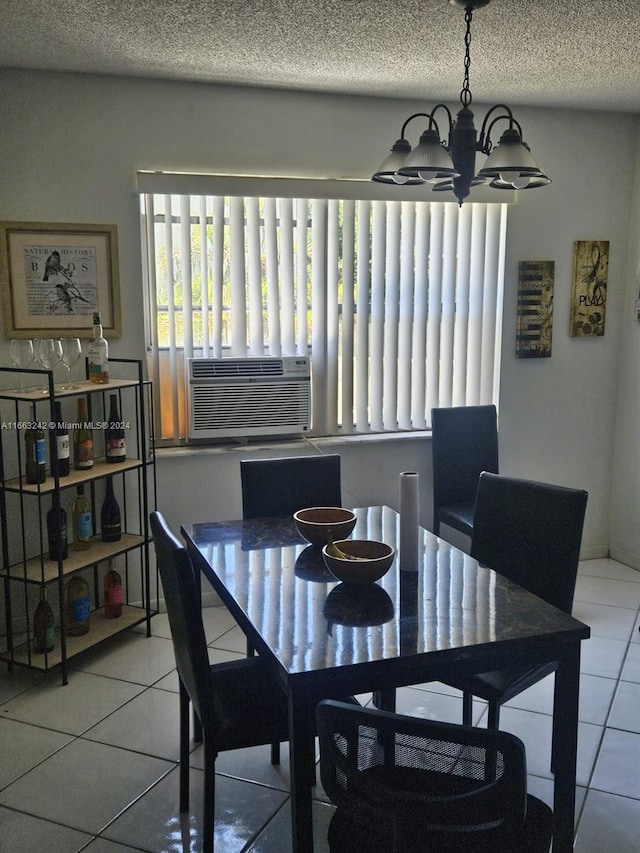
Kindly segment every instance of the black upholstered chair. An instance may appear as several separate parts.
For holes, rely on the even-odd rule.
[[[484,472],[479,478],[470,554],[481,563],[493,569],[559,609],[570,614],[572,608],[584,519],[588,495],[586,491],[526,480],[509,478]],[[448,684],[463,691],[463,723],[470,725],[472,721],[472,700],[474,695],[488,700],[488,728],[498,729],[500,706],[555,670],[558,666],[552,661],[534,667],[524,661],[511,669],[443,680]]]
[[[553,816],[549,807],[527,793],[525,745],[512,734],[398,715],[369,708],[358,708],[333,701],[320,702],[316,712],[320,745],[320,770],[323,787],[337,808],[329,827],[330,853],[461,853],[548,853],[552,837]]]
[[[341,506],[340,455],[334,454],[280,458],[260,460],[244,460],[240,461],[243,509],[243,518],[255,518],[282,515],[290,515],[302,508],[317,506]]]
[[[150,521],[168,614],[179,679],[180,725],[180,813],[189,811],[189,706],[191,702],[201,724],[204,753],[204,792],[203,853],[213,853],[214,843],[215,761],[219,752],[258,745],[279,743],[288,740],[287,700],[264,661],[257,656],[213,665],[209,663],[198,590],[191,560],[186,550],[172,533],[159,512],[152,512]]]
[[[498,474],[498,448],[497,413],[495,405],[432,408],[433,525],[433,531],[437,536],[443,523],[471,537],[476,492],[479,475],[483,470]]]

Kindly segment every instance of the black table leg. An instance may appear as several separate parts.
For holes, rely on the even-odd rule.
[[[580,643],[576,642],[565,647],[564,652],[558,659],[558,668],[555,675],[552,751],[552,761],[555,774],[554,797],[554,828],[553,853],[571,853],[573,847],[575,812],[578,717],[580,652]]]
[[[289,739],[291,788],[292,846],[293,853],[313,853],[312,787],[315,780],[314,706],[305,690],[289,691]]]

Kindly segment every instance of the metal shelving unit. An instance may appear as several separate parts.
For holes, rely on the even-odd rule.
[[[149,514],[156,504],[156,489],[152,383],[143,378],[143,363],[138,360],[112,358],[109,371],[119,376],[100,386],[82,379],[72,391],[55,388],[53,371],[0,368],[0,385],[9,385],[22,374],[35,382],[35,387],[22,390],[0,390],[0,528],[2,539],[2,570],[6,637],[0,650],[0,659],[9,663],[42,670],[61,667],[63,685],[67,683],[69,659],[142,622],[149,637],[151,616],[157,612],[158,573],[151,574]],[[86,395],[88,419],[96,425],[107,422],[109,394],[117,393],[121,417],[131,423],[127,433],[127,461],[111,465],[98,455],[102,447],[101,429],[94,429],[95,463],[88,471],[71,470],[67,477],[50,476],[52,456],[56,453],[55,442],[48,441],[47,477],[41,485],[25,483],[24,425],[29,422],[54,423],[56,401],[63,406],[63,420],[74,423],[76,399]],[[78,484],[87,484],[95,529],[89,549],[73,551],[69,526],[69,551],[67,559],[55,561],[48,558],[46,512],[55,496],[71,518],[71,503]],[[81,571],[92,587],[91,630],[82,636],[68,636],[64,630],[64,587],[68,578]],[[99,510],[107,476],[112,476],[121,510],[123,531],[120,541],[107,543],[102,541],[99,528]],[[124,599],[122,617],[107,620],[102,609],[101,573],[110,558],[117,558],[123,583]],[[44,587],[55,615],[56,635],[53,651],[37,653],[33,647],[33,616]],[[46,380],[48,393],[41,393]]]

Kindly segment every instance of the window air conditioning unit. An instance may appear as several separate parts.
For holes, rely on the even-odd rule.
[[[200,439],[237,438],[304,433],[310,428],[311,405],[310,400],[310,371],[308,358],[301,356],[280,357],[206,358],[191,358],[187,360],[187,408],[188,416],[187,437],[190,442]]]

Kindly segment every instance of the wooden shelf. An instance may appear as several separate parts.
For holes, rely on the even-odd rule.
[[[74,487],[79,484],[93,481],[112,475],[116,475],[120,472],[140,468],[143,464],[142,460],[135,458],[127,458],[124,462],[108,463],[102,458],[95,460],[92,468],[87,470],[78,470],[72,469],[68,475],[59,479],[59,486],[61,491]],[[55,488],[55,479],[49,476],[40,484],[27,484],[23,478],[21,486],[19,478],[14,478],[5,482],[4,487],[6,491],[30,494],[47,494],[53,492]]]
[[[123,533],[121,539],[115,542],[103,542],[99,535],[91,538],[91,547],[82,551],[74,551],[70,542],[68,550],[68,556],[63,563],[62,574],[66,576],[143,545],[146,541],[142,535]],[[21,581],[25,580],[34,583],[52,583],[58,579],[58,563],[47,558],[42,560],[40,554],[23,564],[19,563],[10,568],[8,577],[13,580]]]
[[[55,399],[66,397],[72,397],[84,394],[114,391],[123,388],[138,386],[138,380],[110,379],[109,383],[100,385],[84,380],[74,380],[74,390],[61,390],[56,386],[55,391]],[[43,379],[39,384],[23,391],[5,390],[0,390],[0,398],[25,401],[30,403],[49,400],[49,394],[42,394]]]
[[[107,639],[145,621],[147,612],[142,608],[123,605],[122,617],[114,619],[106,619],[102,610],[92,611],[90,619],[90,629],[87,634],[80,636],[70,636],[66,637],[67,649],[67,660],[89,649]],[[36,669],[47,670],[62,663],[60,636],[60,629],[56,628],[55,648],[47,655],[30,650],[30,643],[26,642],[14,648],[13,659],[15,664],[26,665]],[[6,652],[2,659],[11,660]]]

